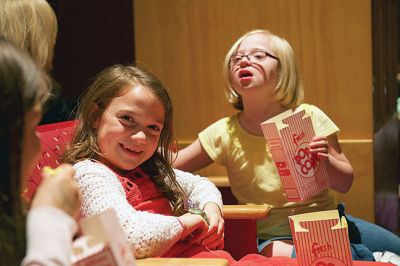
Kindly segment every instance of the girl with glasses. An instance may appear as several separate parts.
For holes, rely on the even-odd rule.
[[[289,43],[284,39],[266,30],[253,30],[240,37],[233,45],[226,55],[223,66],[223,74],[225,82],[228,102],[239,112],[235,115],[221,119],[200,132],[196,141],[178,153],[173,166],[186,171],[196,171],[215,162],[224,165],[227,171],[232,192],[241,204],[259,204],[266,203],[273,206],[269,216],[265,219],[258,222],[259,253],[269,256],[276,255],[293,256],[294,252],[288,220],[288,216],[298,214],[331,209],[335,208],[327,190],[312,198],[301,202],[289,202],[283,193],[280,178],[260,127],[261,123],[289,109],[296,111],[303,110],[310,116],[315,130],[316,136],[309,146],[310,153],[317,155],[319,159],[327,162],[331,189],[344,193],[350,189],[353,179],[353,169],[340,147],[337,136],[339,128],[324,112],[314,105],[303,103],[303,88],[299,75],[294,53]],[[386,250],[400,254],[400,238],[380,227],[362,220],[347,216],[354,229],[350,234],[354,259],[374,260],[372,252]]]

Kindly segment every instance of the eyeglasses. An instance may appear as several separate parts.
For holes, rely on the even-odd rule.
[[[274,59],[279,61],[279,57],[278,59],[277,57],[272,55],[266,51],[264,50],[256,50],[258,51],[254,51],[246,55],[235,54],[231,56],[230,61],[230,67],[238,65],[242,60],[244,56],[245,57],[251,62],[254,63],[259,63],[266,59],[268,57],[270,57]]]

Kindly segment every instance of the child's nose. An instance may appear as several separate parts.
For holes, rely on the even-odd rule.
[[[131,135],[131,139],[135,140],[138,144],[145,144],[147,142],[147,138],[145,133],[142,131],[138,131],[136,132]]]
[[[243,56],[240,60],[240,66],[246,66],[250,64],[251,64],[250,58],[247,56]]]

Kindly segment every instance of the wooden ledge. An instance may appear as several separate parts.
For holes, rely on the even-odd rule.
[[[208,179],[214,183],[217,187],[230,187],[230,185],[229,180],[227,176],[209,176]]]
[[[212,258],[213,259],[207,258],[147,258],[145,259],[136,259],[136,265],[139,266],[198,266],[202,265],[203,266],[227,266],[229,265],[227,260],[220,258],[216,259]]]
[[[224,218],[227,219],[260,219],[265,218],[268,214],[271,208],[269,205],[265,204],[261,205],[223,205]]]

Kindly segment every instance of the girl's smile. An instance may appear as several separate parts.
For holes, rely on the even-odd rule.
[[[150,158],[156,150],[164,122],[165,111],[163,106],[159,99],[147,88],[140,85],[134,85],[123,90],[121,95],[112,99],[101,117],[96,121],[95,126],[97,129],[97,140],[100,151],[103,156],[99,160],[115,170],[132,170]]]
[[[133,148],[129,148],[125,146],[122,144],[119,145],[122,147],[123,151],[127,153],[129,155],[135,157],[141,154],[142,153],[144,152],[138,149]]]

